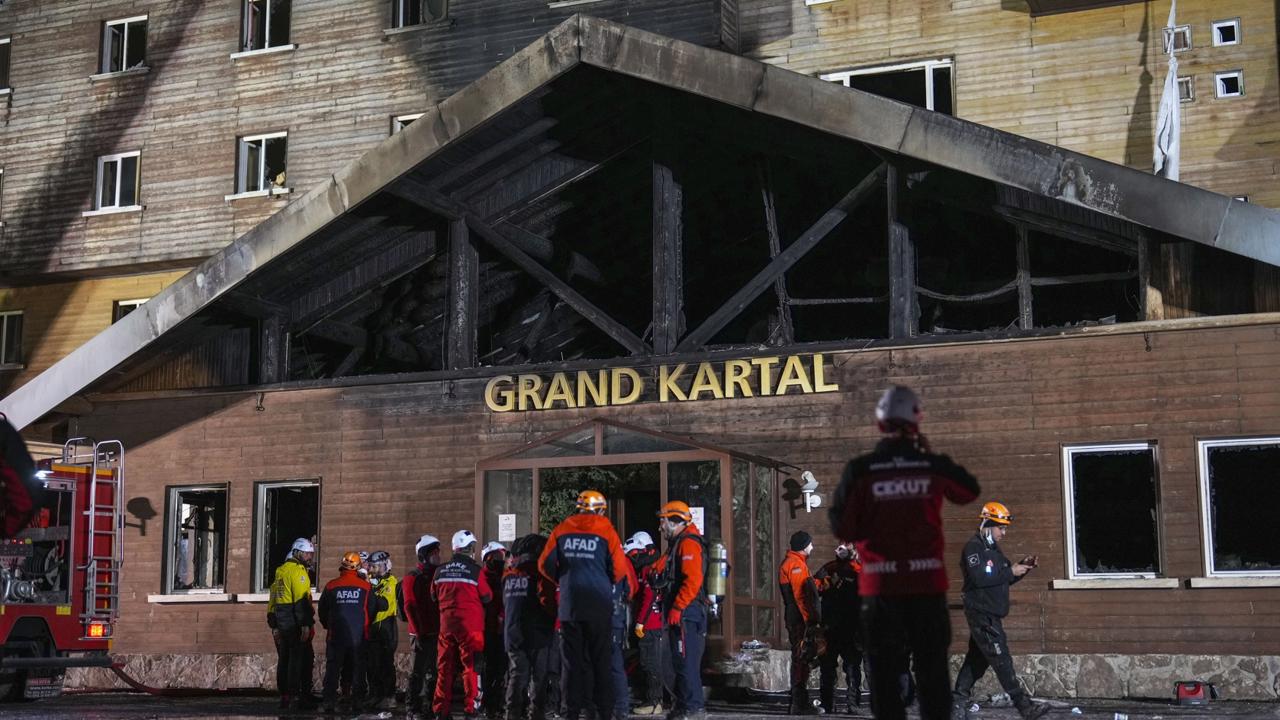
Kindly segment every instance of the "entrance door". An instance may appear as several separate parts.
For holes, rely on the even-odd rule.
[[[607,515],[623,540],[641,529],[657,539],[657,513],[661,490],[659,462],[630,464],[556,468],[548,468],[540,471],[538,504],[539,510],[539,532],[548,535],[557,524],[574,511],[577,495],[584,489],[594,489],[604,494],[609,503]]]

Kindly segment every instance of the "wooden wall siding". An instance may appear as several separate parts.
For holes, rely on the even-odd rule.
[[[673,404],[643,404],[603,410],[491,414],[482,407],[483,378],[462,381],[268,393],[259,412],[254,394],[126,401],[99,400],[96,413],[81,420],[78,431],[100,436],[121,434],[129,453],[128,497],[145,498],[161,512],[166,484],[225,481],[231,486],[230,592],[248,591],[252,482],[297,477],[322,477],[321,575],[331,576],[342,550],[388,548],[401,572],[409,565],[412,540],[425,531],[441,536],[473,522],[475,462],[598,415],[698,438],[812,469],[828,502],[846,458],[869,449],[876,439],[870,413],[880,389],[895,381],[919,388],[926,406],[925,430],[935,446],[969,467],[983,481],[983,498],[1005,501],[1019,518],[1006,544],[1010,553],[1037,552],[1043,564],[1031,579],[1014,587],[1014,610],[1007,624],[1017,653],[1113,653],[1273,654],[1280,641],[1280,598],[1273,589],[1100,591],[1049,591],[1048,580],[1066,576],[1059,447],[1065,443],[1148,440],[1158,442],[1164,559],[1169,576],[1185,578],[1202,574],[1195,438],[1280,432],[1280,324],[838,354],[833,359],[840,393]],[[139,527],[130,519],[122,617],[117,643],[120,652],[239,652],[270,649],[258,605],[156,605],[145,600],[159,589],[163,517]],[[958,575],[958,549],[976,526],[977,504],[946,509],[949,566]],[[783,508],[783,537],[803,527],[817,536],[816,562],[833,552],[824,512],[794,514]],[[956,641],[962,641],[963,622],[956,616]]]
[[[0,165],[5,168],[4,241],[0,248],[0,282],[31,281],[33,274],[115,268],[120,272],[159,262],[193,262],[222,247],[388,136],[391,115],[423,111],[532,41],[578,10],[694,42],[716,46],[720,32],[716,0],[601,0],[588,6],[551,10],[544,0],[457,0],[451,4],[452,24],[386,36],[390,4],[384,0],[310,0],[294,3],[291,38],[298,50],[230,61],[228,55],[238,49],[240,3],[98,0],[90,2],[7,3],[0,10],[0,36],[12,37],[12,96],[0,99]],[[295,194],[282,199],[247,199],[227,204],[222,197],[234,191],[235,139],[240,134],[288,130],[288,182]],[[91,209],[95,158],[104,153],[141,150],[141,213],[84,218],[80,212]],[[90,84],[88,77],[97,71],[102,21],[148,13],[148,73]]]
[[[182,270],[169,272],[94,279],[12,288],[0,288],[0,311],[23,310],[23,348],[25,368],[19,371],[0,371],[0,396],[31,379],[111,324],[114,301],[151,297],[182,275]]]
[[[1169,12],[1166,0],[1032,18],[1024,5],[1003,0],[846,0],[806,7],[801,0],[740,0],[738,37],[742,54],[809,74],[939,57],[955,58],[957,116],[1144,170],[1151,170],[1155,117],[1166,69],[1161,34]],[[1193,25],[1193,50],[1179,54],[1180,74],[1194,76],[1196,101],[1183,105],[1182,180],[1226,195],[1249,195],[1252,201],[1273,207],[1280,204],[1278,87],[1275,4],[1269,0],[1184,0],[1178,3],[1178,23]],[[1244,69],[1245,97],[1215,99],[1213,72]],[[1235,46],[1212,47],[1210,22],[1240,16],[1243,42]]]

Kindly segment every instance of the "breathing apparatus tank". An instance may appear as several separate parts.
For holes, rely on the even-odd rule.
[[[724,544],[717,542],[709,546],[708,571],[705,580],[705,591],[711,603],[711,615],[718,618],[719,612],[718,601],[727,596],[727,580],[729,573],[728,551]]]

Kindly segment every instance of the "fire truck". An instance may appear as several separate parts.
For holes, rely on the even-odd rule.
[[[69,667],[111,667],[109,656],[113,627],[118,614],[120,577],[123,560],[124,446],[117,440],[97,442],[87,438],[75,438],[64,444],[60,460],[41,461],[34,485],[34,513],[30,522],[12,538],[0,539],[0,701],[53,697],[61,693],[63,676]]]

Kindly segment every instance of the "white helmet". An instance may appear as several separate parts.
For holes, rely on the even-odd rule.
[[[313,543],[308,538],[299,538],[294,541],[290,553],[303,552],[314,552],[315,550]]]
[[[895,385],[884,392],[876,406],[876,419],[881,425],[886,427],[906,424],[914,427],[919,425],[922,418],[922,412],[918,396],[910,388],[900,385]]]
[[[476,536],[468,530],[459,530],[452,536],[452,549],[457,550],[464,549],[469,546],[478,542]]]
[[[419,552],[424,548],[434,544],[439,546],[439,540],[435,536],[428,534],[423,534],[415,546],[415,552]]]
[[[623,546],[624,552],[630,552],[634,550],[642,550],[650,546],[654,545],[653,539],[647,532],[639,531],[629,538]]]
[[[485,545],[481,552],[481,559],[482,561],[486,559],[488,555],[494,552],[500,552],[507,553],[507,548],[501,543],[496,541],[492,541]]]

